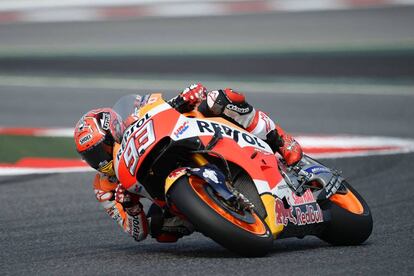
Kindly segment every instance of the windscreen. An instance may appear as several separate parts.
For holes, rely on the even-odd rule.
[[[141,107],[142,103],[142,98],[144,98],[137,94],[129,94],[131,95],[126,95],[122,97],[117,101],[113,107],[114,110],[121,116],[123,121],[125,122],[128,117],[133,114],[137,114],[140,107]]]

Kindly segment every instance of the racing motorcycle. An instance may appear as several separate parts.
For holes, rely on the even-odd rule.
[[[191,223],[195,229],[224,247],[242,256],[264,256],[271,250],[274,240],[291,237],[302,238],[307,235],[313,235],[333,245],[355,245],[363,243],[371,234],[373,223],[370,210],[364,199],[341,175],[338,171],[330,169],[318,161],[306,155],[296,166],[289,167],[273,153],[270,147],[264,141],[234,124],[222,118],[212,117],[207,118],[197,111],[181,114],[164,101],[161,94],[150,94],[143,97],[133,95],[123,96],[113,108],[125,119],[132,113],[138,118],[125,130],[122,142],[116,152],[115,169],[119,180],[127,190],[139,189],[141,194],[145,192],[150,199],[161,207]],[[138,181],[142,185],[135,185]]]

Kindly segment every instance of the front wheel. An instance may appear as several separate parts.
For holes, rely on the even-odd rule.
[[[349,183],[345,182],[342,184],[346,187],[347,193],[343,194],[335,194],[328,200],[321,205],[321,209],[330,209],[331,216],[331,220],[324,231],[319,237],[331,244],[336,245],[357,245],[362,243],[368,239],[372,231],[373,223],[371,212],[366,202]]]
[[[180,212],[184,214],[187,218],[196,228],[200,232],[209,237],[226,248],[240,255],[252,257],[264,256],[271,250],[273,243],[273,237],[268,227],[258,215],[254,212],[239,209],[223,199],[203,180],[197,177],[192,176],[179,178],[170,189],[169,194],[171,200]]]

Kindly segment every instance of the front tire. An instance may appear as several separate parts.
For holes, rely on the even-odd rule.
[[[371,234],[373,227],[373,222],[370,209],[365,201],[351,185],[344,181],[344,184],[348,191],[347,194],[343,195],[338,194],[333,196],[321,205],[321,209],[330,209],[331,215],[331,220],[324,231],[319,237],[323,240],[334,245],[358,245],[366,241]]]
[[[250,257],[257,257],[266,255],[271,250],[273,243],[273,237],[268,227],[258,215],[254,212],[234,209],[219,196],[215,193],[211,187],[201,179],[193,176],[191,177],[182,177],[176,181],[170,189],[169,194],[171,200],[180,212],[184,214],[187,218],[196,228],[200,232],[209,237],[224,247],[240,255]]]

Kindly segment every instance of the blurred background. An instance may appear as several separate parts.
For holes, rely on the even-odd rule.
[[[168,99],[193,82],[201,82],[211,89],[230,87],[246,93],[250,102],[269,113],[291,131],[303,133],[328,134],[345,133],[350,134],[395,134],[394,120],[386,122],[379,133],[377,125],[369,118],[365,120],[339,104],[337,99],[330,101],[319,93],[328,95],[380,93],[413,93],[414,74],[414,0],[230,0],[226,1],[208,0],[88,0],[55,1],[49,0],[1,0],[0,8],[0,127],[22,127],[26,128],[53,127],[67,128],[65,134],[51,140],[60,143],[51,149],[42,147],[46,138],[23,137],[4,130],[1,139],[0,161],[15,161],[30,155],[77,157],[70,139],[71,129],[82,114],[88,110],[100,106],[111,106],[122,94],[163,91]],[[342,112],[341,122],[328,116],[333,112]],[[410,136],[410,132],[401,128],[401,136]],[[369,114],[376,111],[375,105],[369,105]],[[320,94],[307,99],[303,94]],[[347,97],[348,102],[359,101],[354,97]],[[313,124],[303,118],[323,123]]]
[[[307,275],[380,275],[387,274],[412,275],[414,254],[412,213],[414,172],[408,168],[414,161],[414,0],[60,0],[0,0],[0,248],[0,274],[99,275],[127,272],[151,275],[199,275],[206,271],[215,275],[270,275],[275,273]],[[137,245],[110,220],[95,200],[91,184],[94,173],[54,173],[87,170],[75,151],[72,135],[74,125],[84,113],[93,108],[113,105],[121,95],[133,93],[163,92],[168,100],[193,82],[201,82],[211,90],[229,87],[245,93],[249,102],[267,113],[286,130],[300,137],[311,135],[327,149],[345,145],[374,150],[396,148],[405,154],[323,160],[330,166],[338,168],[366,199],[374,215],[374,233],[365,245],[356,247],[332,247],[313,237],[297,240],[279,241],[267,259],[238,259],[200,234],[187,237],[176,244],[160,245],[149,239]],[[325,135],[341,135],[341,139],[331,138],[331,144],[322,144]],[[363,142],[348,138],[363,136]]]
[[[232,87],[247,94],[250,101],[280,120],[292,132],[323,133],[378,134],[378,126],[369,119],[365,120],[339,105],[337,100],[329,102],[322,96],[306,98],[297,94],[322,93],[328,94],[412,93],[414,76],[414,0],[230,0],[226,1],[208,0],[88,0],[55,1],[49,0],[0,0],[0,127],[72,127],[83,113],[98,106],[111,106],[119,96],[128,93],[146,93],[150,91],[164,91],[168,99],[193,82],[202,82],[210,89]],[[387,128],[381,128],[382,134],[394,134],[395,121],[386,121]],[[333,112],[342,112],[345,117],[339,124],[327,115]],[[68,143],[67,153],[75,157],[72,143]],[[0,159],[9,160],[6,146]],[[401,136],[410,136],[409,132],[401,128]],[[3,145],[12,143],[3,134]],[[310,115],[306,103],[314,104]],[[324,123],[311,124],[305,118]],[[39,147],[28,146],[23,152],[27,155],[27,149]],[[375,105],[370,105],[369,109],[375,111]],[[253,92],[266,92],[259,95]]]

